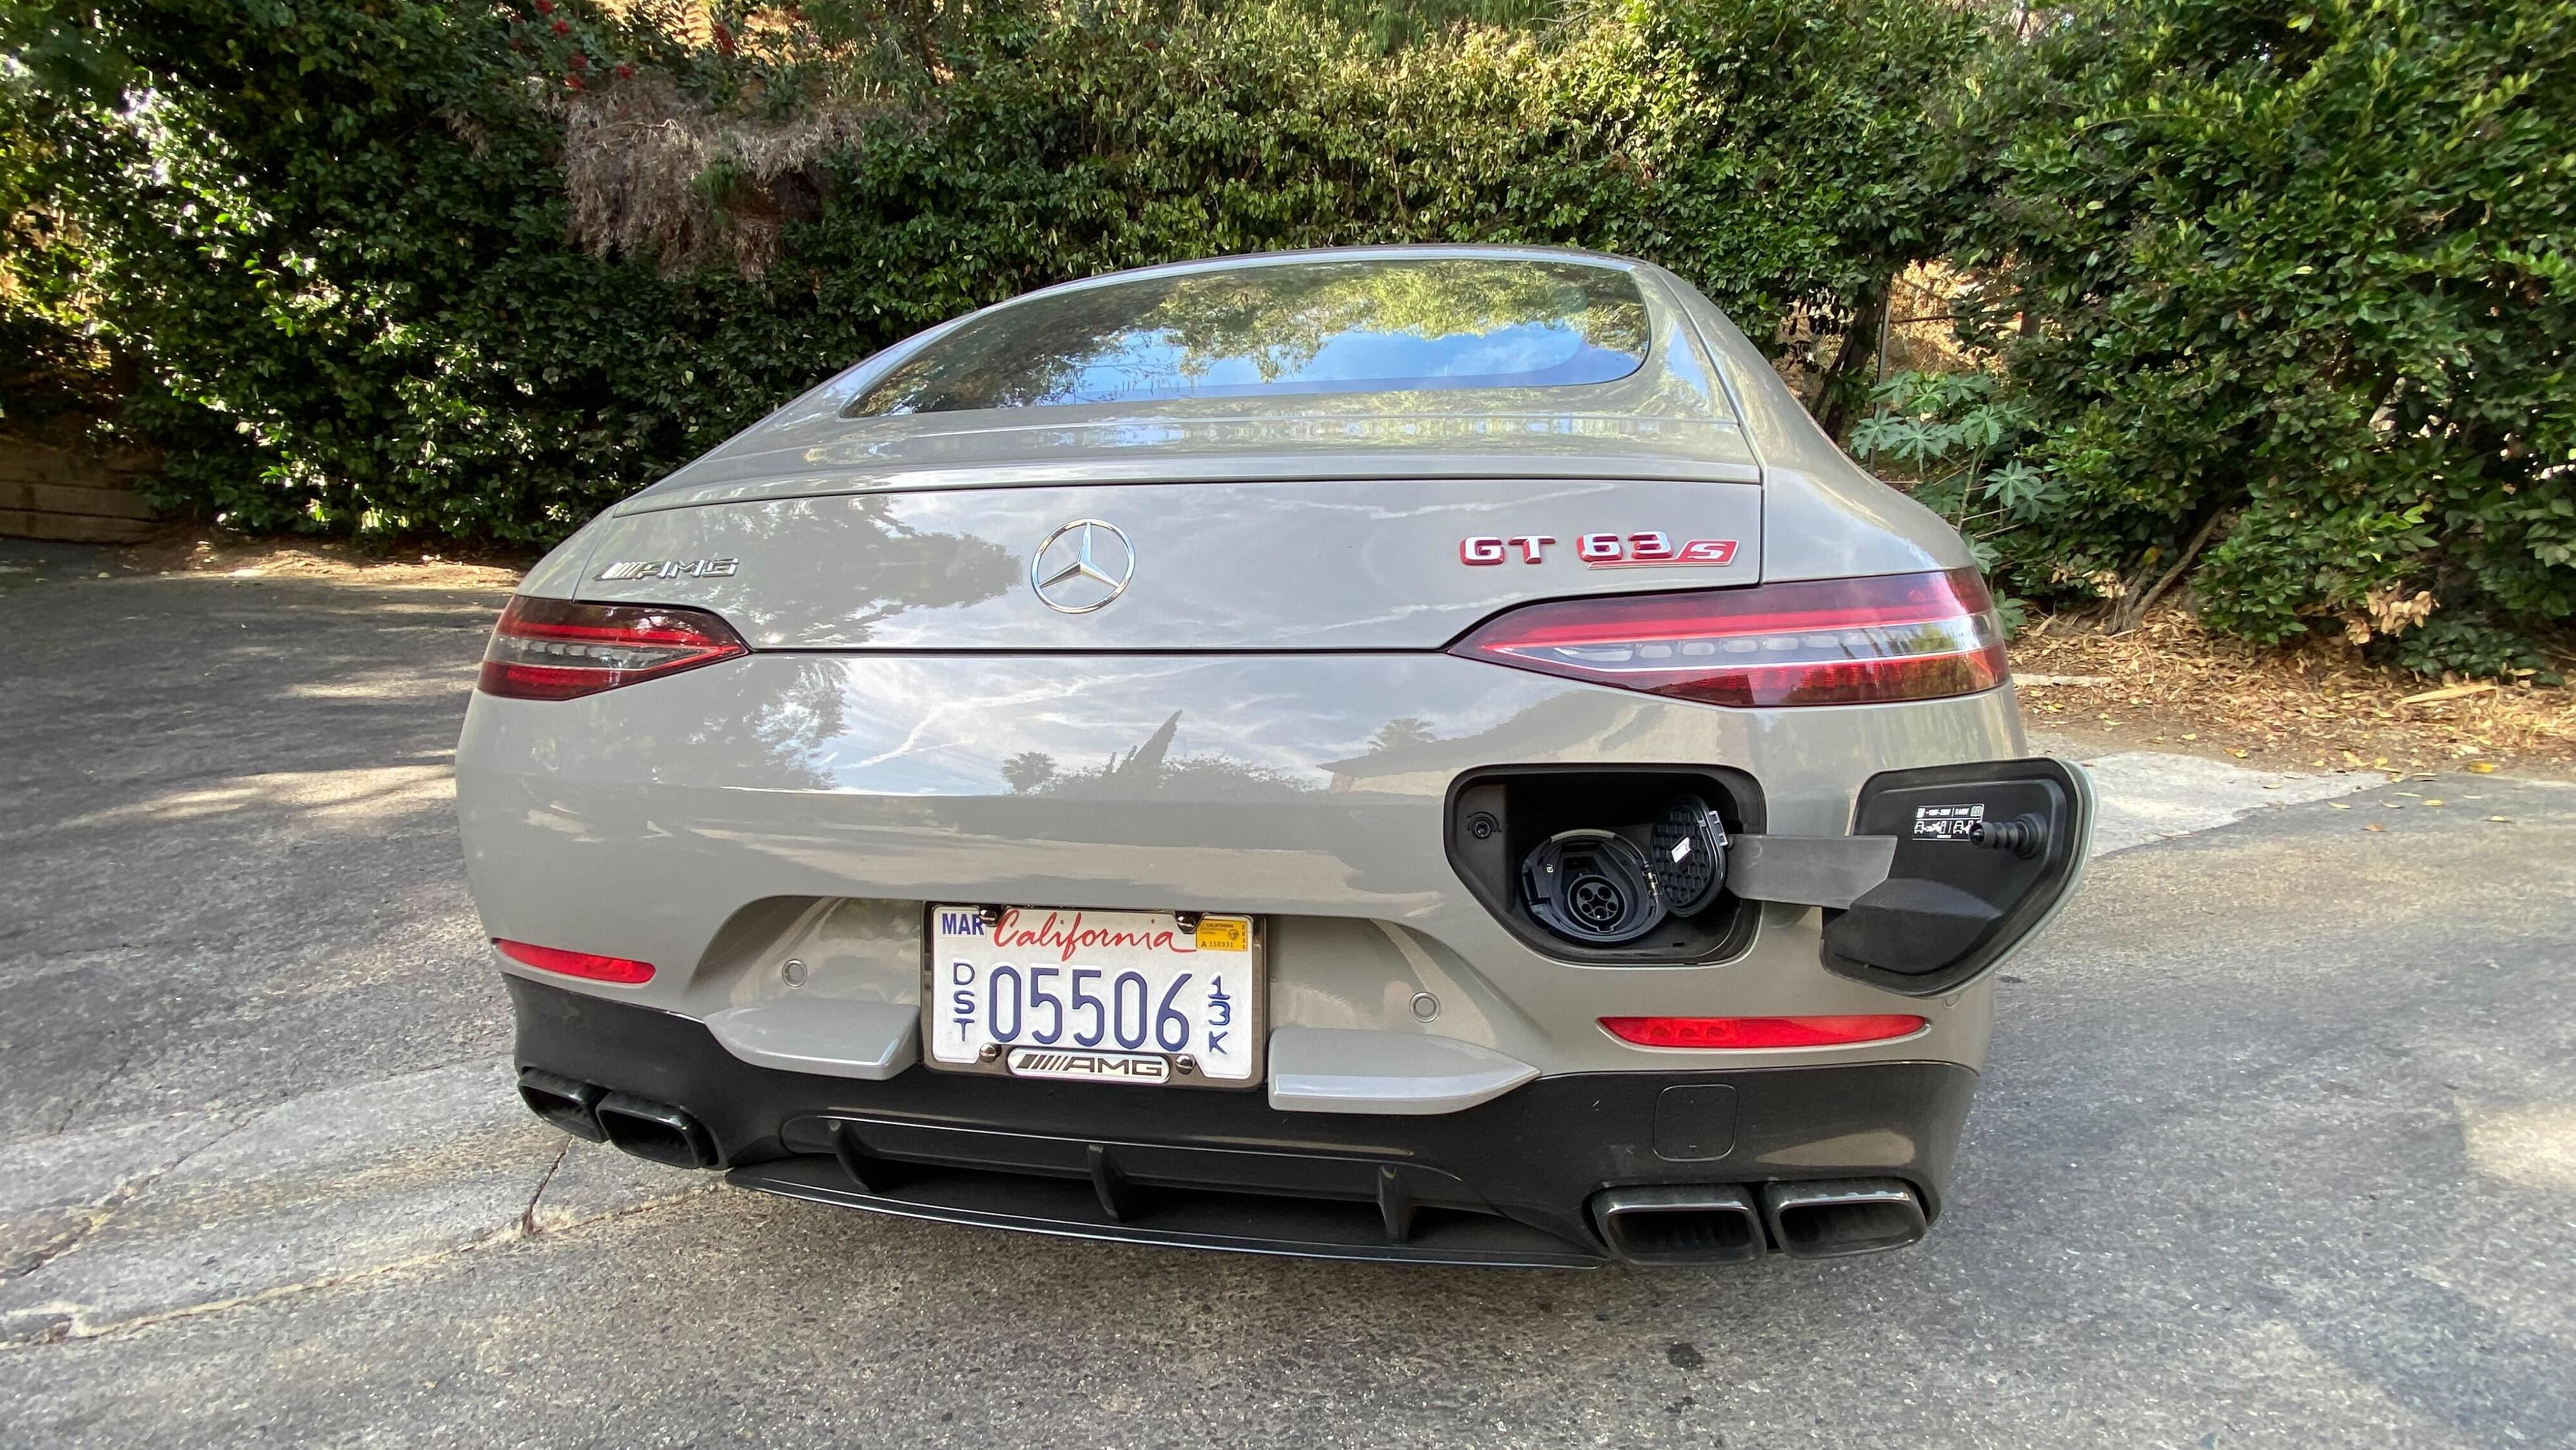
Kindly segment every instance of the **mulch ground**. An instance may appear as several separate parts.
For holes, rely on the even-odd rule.
[[[2496,770],[2565,778],[2576,775],[2576,691],[2530,683],[2437,681],[2368,665],[2352,650],[2322,643],[2295,650],[2261,650],[2210,637],[2179,607],[2158,612],[2136,631],[2112,638],[2086,622],[2060,617],[2032,622],[2010,648],[2028,725],[2095,744],[2201,754],[2288,769],[2372,769],[2396,773],[2447,769]]]
[[[286,541],[249,537],[220,530],[179,525],[122,551],[127,567],[140,572],[351,580],[383,585],[510,589],[535,560],[535,554],[458,556],[413,550],[384,554],[333,541]]]

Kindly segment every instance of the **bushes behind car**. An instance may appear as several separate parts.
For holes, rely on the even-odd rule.
[[[1463,26],[1396,47],[1306,6],[1018,6],[717,10],[702,30],[645,7],[220,0],[56,0],[53,26],[112,56],[150,103],[62,117],[150,159],[92,176],[89,203],[106,241],[100,317],[148,365],[125,424],[174,445],[161,502],[247,527],[545,543],[862,355],[947,316],[1055,281],[1171,259],[1267,248],[1415,240],[1553,242],[1652,256],[1697,278],[1759,332],[1793,308],[1845,316],[1930,237],[1931,96],[1972,52],[1978,24],[1938,0],[1658,0],[1536,27]]]
[[[169,449],[159,503],[248,528],[542,545],[850,361],[935,320],[1053,281],[1174,258],[1277,247],[1414,240],[1553,242],[1648,256],[1699,282],[1756,337],[1848,337],[1804,362],[1829,426],[1858,398],[1890,278],[1910,262],[1949,254],[1972,273],[1967,329],[2002,365],[1990,382],[1891,388],[1937,440],[1974,462],[1939,497],[2022,594],[2138,601],[2171,578],[2221,627],[2259,641],[2338,631],[2422,668],[2522,669],[2576,606],[2576,380],[2568,376],[2576,198],[2576,11],[2560,0],[2077,0],[2004,30],[1949,0],[1658,0],[1552,7],[1539,0],[1329,0],[1243,5],[812,2],[800,8],[596,6],[589,0],[26,0],[1,11],[12,254],[0,281],[0,331],[50,363],[0,381],[19,416],[131,377],[119,426]]]
[[[1960,254],[1977,276],[1971,330],[1999,353],[2021,437],[1990,541],[2018,589],[2043,595],[2140,598],[2197,544],[2206,548],[2192,585],[2206,621],[2265,643],[2327,629],[2421,670],[2541,668],[2530,641],[2576,613],[2576,8],[2558,0],[2081,0],[1990,64],[1963,112],[1960,183],[1979,197]]]

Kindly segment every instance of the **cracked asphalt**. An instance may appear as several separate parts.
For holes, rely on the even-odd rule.
[[[506,1003],[478,945],[451,820],[448,756],[494,594],[311,581],[124,574],[79,550],[0,546],[0,614],[10,642],[0,737],[0,1444],[975,1445],[1038,1439],[1071,1445],[2571,1445],[2576,1427],[2576,790],[2494,776],[2401,782],[2272,778],[2164,757],[2115,756],[2124,848],[2095,862],[2082,900],[2006,971],[1994,1049],[1944,1221],[1917,1249],[1870,1259],[1697,1272],[1556,1274],[1334,1265],[1087,1245],[892,1220],[758,1197],[561,1138],[511,1101]]]

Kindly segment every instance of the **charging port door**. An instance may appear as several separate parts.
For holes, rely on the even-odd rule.
[[[1887,877],[1826,918],[1822,962],[1839,974],[1908,995],[1927,996],[1949,992],[1984,974],[2052,915],[2078,883],[2088,852],[2095,809],[2090,781],[2080,766],[2046,757],[1892,770],[1872,777],[1857,795],[1853,835],[1895,838]]]

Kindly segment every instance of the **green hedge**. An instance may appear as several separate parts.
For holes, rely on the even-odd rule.
[[[2530,640],[2576,611],[2576,5],[2555,0],[2086,0],[1986,69],[1984,90],[1964,113],[1961,184],[1982,198],[1963,255],[1984,279],[1979,317],[2031,432],[2017,458],[2046,477],[2046,493],[1996,521],[1992,542],[2020,588],[2061,597],[2147,588],[2197,538],[2212,539],[2193,584],[2207,620],[2253,641],[2286,641],[2313,627],[2344,633],[2419,669],[2539,667]]]
[[[1795,306],[1847,314],[1932,243],[1930,102],[1978,41],[1976,23],[1936,0],[1656,0],[1529,30],[1466,25],[1394,49],[1319,10],[1287,5],[1139,14],[1123,7],[948,10],[938,34],[899,34],[895,62],[846,40],[869,33],[869,13],[724,12],[773,38],[769,48],[693,47],[569,0],[518,7],[383,0],[105,0],[52,15],[158,96],[148,113],[92,114],[85,124],[149,150],[162,173],[101,176],[90,198],[112,248],[102,317],[149,365],[127,424],[174,445],[162,503],[253,527],[545,543],[866,352],[950,315],[1050,282],[1168,259],[1281,247],[1423,239],[1549,241],[1647,255],[1699,278],[1758,333]],[[565,109],[675,93],[691,114],[746,128],[832,117],[837,143],[792,175],[762,178],[719,164],[694,183],[739,224],[785,207],[789,221],[755,278],[728,262],[677,269],[668,255],[595,254],[568,239]]]
[[[1967,324],[2003,367],[1972,387],[1899,379],[1867,437],[1931,469],[1931,492],[2022,594],[2136,601],[2202,544],[2187,584],[2212,623],[2257,641],[2336,631],[2418,668],[2524,669],[2576,608],[2576,314],[2576,5],[2567,0],[2077,0],[2003,33],[1949,0],[1295,0],[1202,7],[1187,0],[813,0],[802,9],[719,5],[712,43],[568,0],[21,0],[0,10],[0,189],[13,249],[0,263],[0,339],[40,365],[0,378],[0,409],[22,416],[97,390],[111,346],[130,390],[119,426],[170,448],[162,504],[248,527],[541,545],[860,355],[941,318],[1053,281],[1173,258],[1305,245],[1427,239],[1555,242],[1648,256],[1698,281],[1757,338],[1806,313],[1869,337],[1891,274],[1946,254],[1977,278]],[[620,116],[708,140],[683,168],[599,149]],[[1865,379],[1865,345],[1824,378],[1830,423]]]
[[[0,426],[39,431],[60,417],[70,423],[112,407],[121,389],[108,352],[96,335],[98,295],[93,283],[101,259],[67,187],[97,169],[87,129],[61,126],[61,107],[29,74],[0,64]]]

